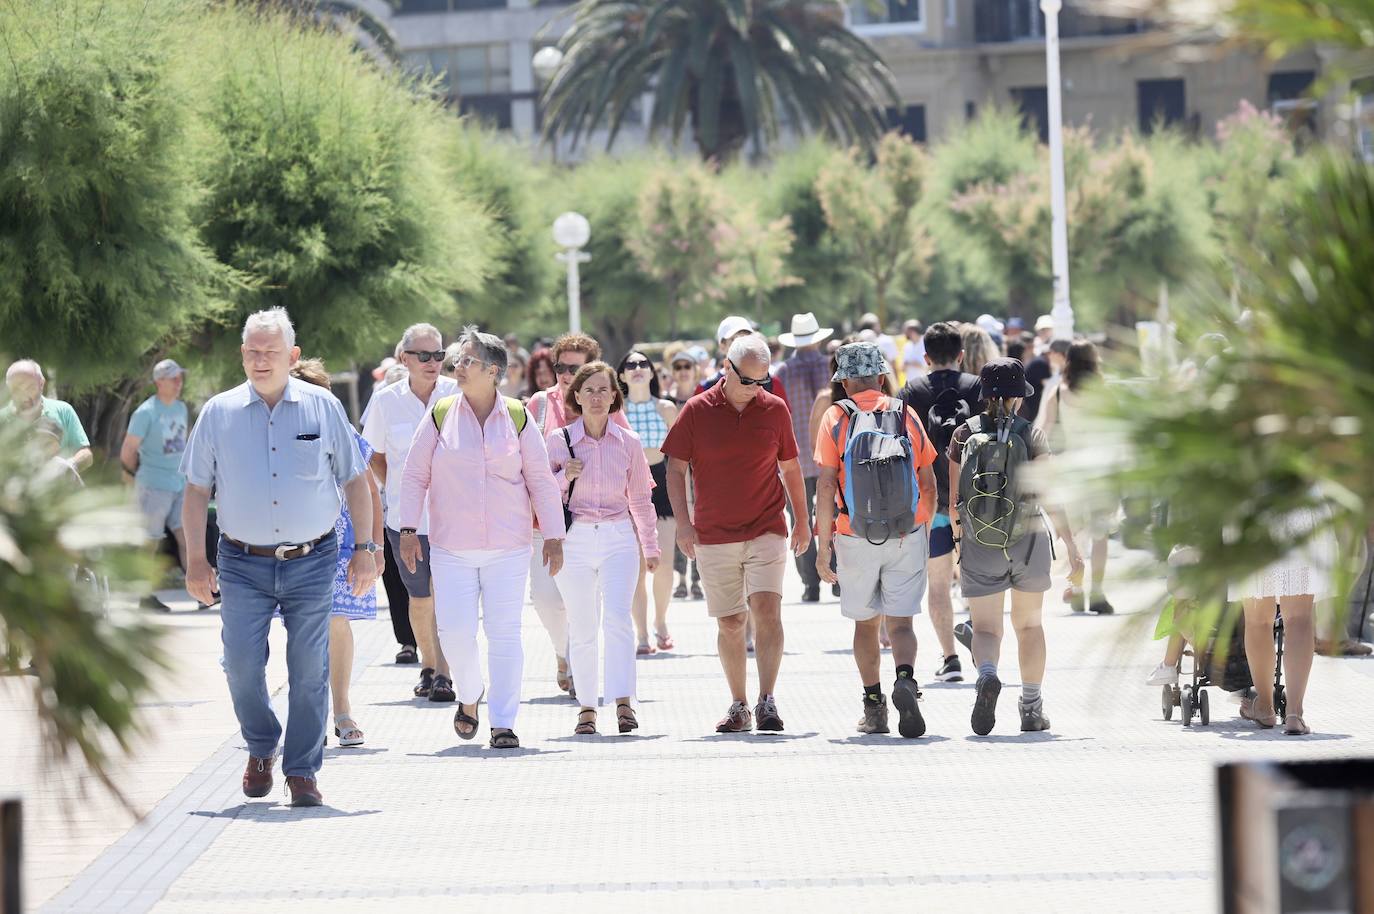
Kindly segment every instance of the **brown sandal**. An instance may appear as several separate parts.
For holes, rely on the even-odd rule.
[[[574,735],[593,735],[597,734],[596,721],[597,712],[593,709],[586,709],[579,711],[578,722],[574,730]],[[582,719],[590,714],[590,719]]]
[[[1285,724],[1284,731],[1286,735],[1302,736],[1311,734],[1311,730],[1300,715],[1287,715],[1285,718]]]
[[[638,729],[639,725],[637,719],[634,709],[628,704],[617,704],[617,719],[619,732],[623,734]]]
[[[1255,698],[1246,698],[1241,703],[1239,712],[1241,717],[1256,723],[1261,729],[1272,729],[1277,723],[1277,716],[1272,714],[1264,718],[1255,715],[1254,710]]]

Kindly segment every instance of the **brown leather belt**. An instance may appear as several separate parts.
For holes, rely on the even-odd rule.
[[[309,555],[317,545],[334,533],[333,530],[307,543],[295,544],[282,544],[275,546],[261,546],[249,545],[224,535],[226,541],[251,555],[263,557],[273,557],[282,561],[291,560]]]

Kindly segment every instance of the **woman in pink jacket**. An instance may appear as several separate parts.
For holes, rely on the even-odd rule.
[[[507,351],[501,338],[469,326],[462,332],[455,376],[461,393],[436,402],[429,418],[419,424],[402,475],[400,559],[413,573],[421,554],[415,530],[428,499],[436,618],[441,649],[454,669],[459,705],[453,721],[456,733],[470,740],[479,729],[478,706],[484,693],[476,638],[480,604],[483,629],[487,636],[492,748],[509,749],[520,746],[513,728],[519,705],[523,660],[520,625],[535,517],[544,533],[542,561],[555,576],[563,564],[563,524],[558,485],[552,474],[542,436],[519,402],[499,396],[498,388],[507,367]]]
[[[622,393],[613,368],[598,360],[580,368],[565,395],[565,407],[580,418],[548,435],[548,454],[573,520],[567,537],[566,564],[557,582],[567,609],[571,669],[581,706],[574,734],[595,735],[598,698],[615,698],[618,731],[625,734],[639,727],[632,701],[635,696],[635,636],[631,611],[638,578],[641,546],[650,573],[660,562],[656,518],[651,499],[652,480],[642,444],[635,433],[611,420],[623,405]],[[605,633],[604,682],[600,680],[599,637]]]

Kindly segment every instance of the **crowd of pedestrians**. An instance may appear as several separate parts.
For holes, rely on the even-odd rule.
[[[810,313],[795,315],[774,348],[743,315],[720,322],[714,355],[696,344],[635,348],[615,362],[586,334],[570,333],[531,347],[468,326],[448,347],[438,327],[413,324],[378,370],[358,431],[333,395],[324,363],[303,357],[288,315],[277,308],[249,316],[242,333],[243,384],[208,399],[193,425],[182,392],[186,372],[168,358],[151,371],[155,393],[134,410],[119,456],[154,547],[172,537],[190,594],[204,605],[221,604],[226,679],[250,756],[242,783],[247,796],[265,796],[283,735],[282,769],[295,806],[323,802],[316,780],[328,729],[345,748],[367,739],[349,703],[353,621],[376,618],[375,581],[385,583],[400,664],[419,664],[412,698],[455,705],[453,731],[464,741],[478,736],[485,707],[492,749],[515,749],[524,665],[520,623],[527,594],[554,650],[556,685],[571,697],[571,732],[595,735],[602,703],[613,706],[617,733],[638,729],[636,658],[677,647],[669,627],[672,602],[701,599],[717,628],[717,649],[730,699],[717,733],[784,730],[777,689],[786,640],[781,598],[788,565],[796,565],[804,603],[818,603],[827,584],[852,624],[862,734],[889,733],[889,695],[903,738],[924,736],[915,618],[927,605],[938,651],[929,675],[942,683],[966,678],[956,642],[972,657],[972,732],[985,736],[996,726],[1004,619],[1010,617],[1019,655],[1021,732],[1046,731],[1043,604],[1058,543],[1071,571],[1064,599],[1076,612],[1111,614],[1105,590],[1110,514],[1067,510],[1050,499],[1027,468],[1078,444],[1088,392],[1102,380],[1097,349],[1089,340],[1055,340],[1048,316],[1027,333],[985,314],[973,323],[907,321],[896,340],[869,314],[840,339]],[[1272,621],[1276,603],[1288,627],[1288,733],[1308,733],[1302,702],[1314,647],[1313,600],[1330,595],[1335,544],[1320,539],[1232,589],[1245,608],[1245,646],[1253,667],[1273,666]],[[0,416],[29,422],[47,460],[73,479],[93,459],[73,407],[47,397],[41,366],[23,359],[5,374],[11,400]],[[266,691],[267,636],[274,617],[286,626],[290,714],[283,734]],[[1262,689],[1240,712],[1263,728],[1277,723]],[[1151,683],[1176,683],[1181,649],[1173,641]],[[883,690],[883,649],[892,649],[891,686]],[[1304,517],[1288,533],[1297,539],[1320,518]],[[970,621],[954,625],[955,599],[966,603]]]

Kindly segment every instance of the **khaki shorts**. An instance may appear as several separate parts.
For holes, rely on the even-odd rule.
[[[735,543],[706,545],[698,543],[696,547],[697,564],[706,598],[708,615],[713,618],[727,617],[746,611],[748,597],[763,592],[781,595],[789,551],[787,537],[775,534],[765,534],[754,539]]]

